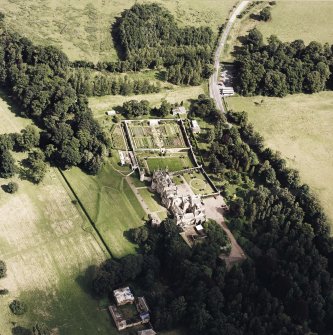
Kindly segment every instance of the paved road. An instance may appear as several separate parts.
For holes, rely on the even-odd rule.
[[[210,97],[214,99],[216,103],[217,109],[223,113],[225,112],[218,86],[218,74],[220,66],[220,55],[223,50],[225,44],[229,35],[231,29],[234,22],[237,17],[250,1],[242,1],[237,7],[234,11],[230,17],[228,22],[220,38],[219,44],[217,49],[215,53],[214,62],[214,71],[213,75],[209,78],[209,85]]]

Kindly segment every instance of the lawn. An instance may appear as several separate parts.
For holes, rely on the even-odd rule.
[[[318,94],[308,95],[301,94],[297,95],[290,95],[284,98],[252,97],[248,98],[242,97],[232,97],[227,99],[230,108],[236,111],[241,111],[246,110],[249,114],[249,119],[254,125],[256,130],[264,136],[266,144],[270,147],[281,152],[283,156],[287,161],[288,165],[300,171],[302,181],[309,184],[311,188],[318,196],[329,218],[333,223],[333,209],[332,205],[333,199],[333,149],[332,145],[333,141],[333,92],[322,92]]]
[[[148,207],[151,212],[156,212],[161,211],[166,212],[166,208],[159,204],[159,202],[158,195],[149,191],[148,188],[142,188],[138,190],[140,194],[144,200]]]
[[[84,59],[96,62],[103,60],[117,60],[117,54],[110,33],[110,26],[125,8],[129,8],[137,1],[133,0],[118,1],[114,0],[32,0],[28,1],[22,0],[1,0],[0,8],[6,15],[6,21],[10,27],[39,44],[54,45],[60,48],[68,55],[71,60]],[[191,0],[173,1],[153,0],[168,8],[175,16],[180,26],[191,25],[195,26],[206,25],[211,26],[215,31],[224,22],[236,0],[206,0],[203,7],[201,0]]]
[[[43,182],[38,185],[34,185],[29,182],[12,178],[19,184],[19,191],[14,194],[8,194],[0,190],[0,255],[7,265],[7,277],[0,280],[0,287],[8,289],[10,294],[1,298],[0,331],[4,334],[12,334],[11,330],[14,324],[29,328],[37,321],[45,322],[50,328],[57,329],[59,333],[66,335],[84,334],[89,335],[98,332],[102,334],[115,334],[115,329],[112,324],[108,313],[99,309],[99,302],[91,297],[90,292],[91,273],[93,268],[108,257],[98,237],[92,232],[90,224],[78,206],[73,203],[74,197],[67,187],[57,169],[52,168],[47,174]],[[18,117],[12,112],[14,108],[9,105],[8,101],[0,98],[0,133],[13,132],[18,131],[28,124],[29,120]],[[11,314],[8,307],[9,302],[16,298],[20,299],[26,303],[28,310],[24,316],[17,317]],[[0,184],[4,185],[9,180],[0,179]]]
[[[97,176],[91,176],[84,173],[79,168],[73,168],[65,172],[65,176],[89,214],[106,243],[115,257],[121,257],[135,252],[135,245],[128,241],[124,236],[124,232],[134,227],[142,225],[145,214],[135,195],[126,181],[124,176],[115,171],[109,160]]]
[[[179,103],[183,100],[185,108],[188,108],[190,104],[190,100],[195,98],[199,95],[205,93],[205,85],[200,86],[182,87],[176,87],[176,86],[169,90],[164,91],[159,93],[127,96],[115,95],[114,96],[110,95],[101,97],[89,97],[89,105],[93,112],[95,117],[100,120],[104,117],[105,119],[105,112],[118,106],[122,106],[124,102],[131,100],[149,100],[151,107],[159,106],[161,104],[161,100],[165,99],[171,103]]]
[[[154,170],[163,169],[167,169],[171,172],[173,171],[177,171],[188,168],[193,167],[193,164],[188,154],[186,153],[182,153],[178,154],[174,154],[171,156],[163,156],[159,157],[157,156],[153,157],[149,157],[146,161],[150,172],[153,172]]]
[[[204,195],[214,193],[214,191],[204,176],[199,172],[194,172],[192,173],[185,173],[183,176],[195,194]]]

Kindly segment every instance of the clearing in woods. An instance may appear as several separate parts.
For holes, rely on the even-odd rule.
[[[99,302],[91,297],[89,290],[90,274],[93,267],[105,259],[107,255],[99,240],[92,231],[89,223],[77,205],[73,203],[74,199],[65,184],[57,169],[52,168],[47,174],[43,182],[38,185],[34,185],[29,182],[13,178],[19,185],[18,193],[8,194],[0,190],[0,255],[7,265],[7,276],[0,280],[0,288],[5,288],[9,290],[9,294],[1,298],[0,330],[1,334],[12,334],[12,328],[15,323],[24,327],[31,328],[34,322],[39,321],[45,322],[50,328],[58,329],[59,334],[70,335],[89,335],[98,333],[105,334],[116,334],[108,313],[100,308]],[[0,99],[0,133],[18,131],[28,124],[29,120],[14,116],[6,100]],[[28,309],[25,315],[17,317],[10,313],[8,305],[12,300],[17,298],[25,302]],[[0,179],[0,185],[7,184],[9,180]]]
[[[247,111],[249,115],[249,120],[254,124],[255,130],[259,131],[265,138],[266,145],[276,150],[281,152],[283,157],[287,160],[289,166],[299,170],[303,182],[307,183],[317,195],[332,224],[333,222],[333,208],[331,204],[333,203],[333,149],[332,145],[333,141],[333,92],[321,92],[321,93],[309,95],[302,94],[294,95],[290,95],[282,99],[257,96],[258,97],[233,97],[227,98],[227,102],[232,110],[237,111]]]
[[[117,54],[110,33],[110,26],[125,8],[129,8],[137,2],[141,3],[146,1],[127,0],[121,1],[111,0],[11,0],[1,0],[0,8],[6,15],[6,21],[10,27],[37,43],[47,45],[52,44],[63,50],[71,60],[83,59],[95,62],[104,61],[117,60]],[[218,28],[226,19],[236,0],[205,0],[203,7],[202,0],[187,0],[177,1],[153,0],[169,9],[175,16],[177,23],[181,26],[190,25],[197,26],[206,25],[211,27],[216,32]]]

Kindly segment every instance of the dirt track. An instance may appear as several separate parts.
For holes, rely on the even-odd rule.
[[[222,196],[217,196],[216,198],[212,197],[204,199],[206,209],[206,213],[207,217],[214,220],[219,224],[220,224],[223,229],[226,233],[231,243],[231,251],[229,255],[220,257],[225,260],[228,268],[230,268],[233,264],[241,261],[246,258],[245,254],[228,228],[224,221],[222,205],[225,203]]]

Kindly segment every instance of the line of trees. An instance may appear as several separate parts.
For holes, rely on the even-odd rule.
[[[108,143],[108,138],[102,131],[98,123],[94,120],[85,95],[77,94],[65,77],[69,68],[69,62],[65,54],[53,47],[49,46],[45,47],[33,45],[31,41],[19,35],[3,28],[0,33],[0,86],[11,96],[24,112],[26,117],[31,118],[42,130],[40,141],[40,146],[47,160],[58,166],[66,168],[73,166],[79,166],[89,173],[97,173],[102,163],[102,158],[106,151]]]
[[[127,75],[123,77],[117,76],[113,76],[109,74],[100,73],[94,74],[91,70],[80,68],[78,69],[73,69],[70,71],[68,80],[69,82],[75,90],[77,94],[83,94],[87,96],[121,95],[125,96],[129,95],[138,94],[159,93],[161,89],[160,83],[151,83],[148,79],[144,80],[138,79],[129,79]]]
[[[268,43],[264,45],[262,33],[254,27],[245,38],[241,48],[237,51],[236,62],[238,77],[237,91],[241,94],[247,96],[260,94],[270,96],[275,96],[282,97],[288,94],[301,93],[313,93],[332,88],[333,52],[333,47],[327,44],[323,45],[317,42],[311,42],[307,45],[301,40],[296,40],[292,42],[281,42],[277,37],[273,35],[268,38]]]

